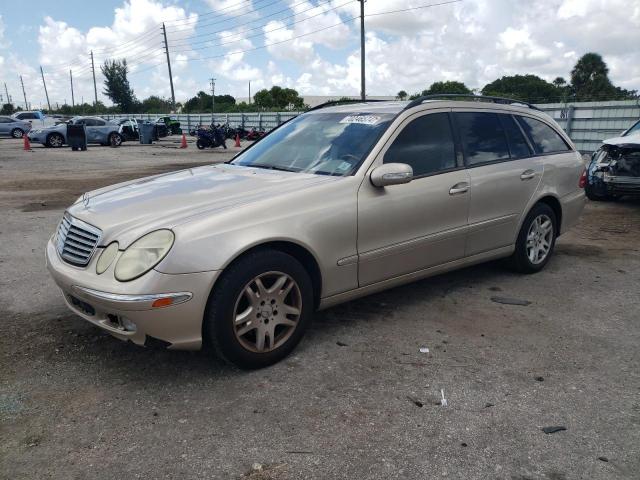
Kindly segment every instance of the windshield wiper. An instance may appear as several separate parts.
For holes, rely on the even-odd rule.
[[[299,170],[290,169],[283,167],[273,165],[261,164],[251,164],[249,165],[244,165],[244,166],[256,168],[260,168],[273,170],[289,172],[296,172]]]

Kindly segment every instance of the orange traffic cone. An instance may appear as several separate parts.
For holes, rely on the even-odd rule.
[[[183,132],[182,137],[180,148],[183,149],[187,148],[187,143],[186,136]]]
[[[23,149],[26,151],[30,151],[31,149],[29,139],[26,133],[24,134],[23,135]]]
[[[239,147],[241,146],[240,141],[240,139],[239,134],[236,134],[235,141],[235,147]]]

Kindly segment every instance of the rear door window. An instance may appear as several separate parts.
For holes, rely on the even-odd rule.
[[[518,116],[518,120],[534,146],[536,153],[540,154],[570,151],[569,147],[561,136],[552,128],[543,122],[530,117]]]
[[[384,155],[383,163],[404,163],[412,166],[414,176],[418,176],[431,174],[456,168],[455,144],[448,115],[447,113],[434,113],[422,116],[412,121],[402,130]]]
[[[506,133],[510,151],[511,158],[517,159],[518,158],[524,158],[530,156],[532,152],[519,126],[511,115],[500,114],[500,119]]]
[[[505,132],[502,127],[497,114],[493,113],[477,112],[456,112],[455,116],[464,153],[469,166],[510,159],[509,149]]]

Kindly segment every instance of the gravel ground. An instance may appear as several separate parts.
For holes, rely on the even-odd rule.
[[[0,477],[10,479],[56,478],[115,478],[406,479],[410,478],[519,479],[638,479],[640,462],[640,201],[589,204],[579,225],[559,240],[554,257],[543,272],[530,277],[509,273],[498,263],[489,263],[414,283],[321,312],[295,354],[272,368],[247,373],[222,364],[206,354],[145,349],[120,342],[68,312],[44,265],[44,246],[66,206],[86,190],[123,180],[228,159],[233,150],[178,150],[176,137],[153,146],[91,147],[87,153],[34,147],[32,152],[21,151],[21,141],[0,140],[0,325]],[[496,303],[492,296],[530,301],[529,306]],[[566,430],[546,435],[542,428],[562,425]],[[442,390],[448,405],[441,406]]]

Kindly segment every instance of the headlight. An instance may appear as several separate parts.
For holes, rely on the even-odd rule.
[[[99,275],[105,272],[109,267],[115,258],[118,252],[119,248],[119,244],[116,242],[111,242],[102,252],[97,262],[96,267],[96,273]]]
[[[130,245],[120,257],[115,267],[115,278],[119,281],[129,281],[139,277],[147,272],[157,265],[166,255],[174,243],[174,235],[172,231],[168,230],[157,230],[146,235],[140,238]]]

